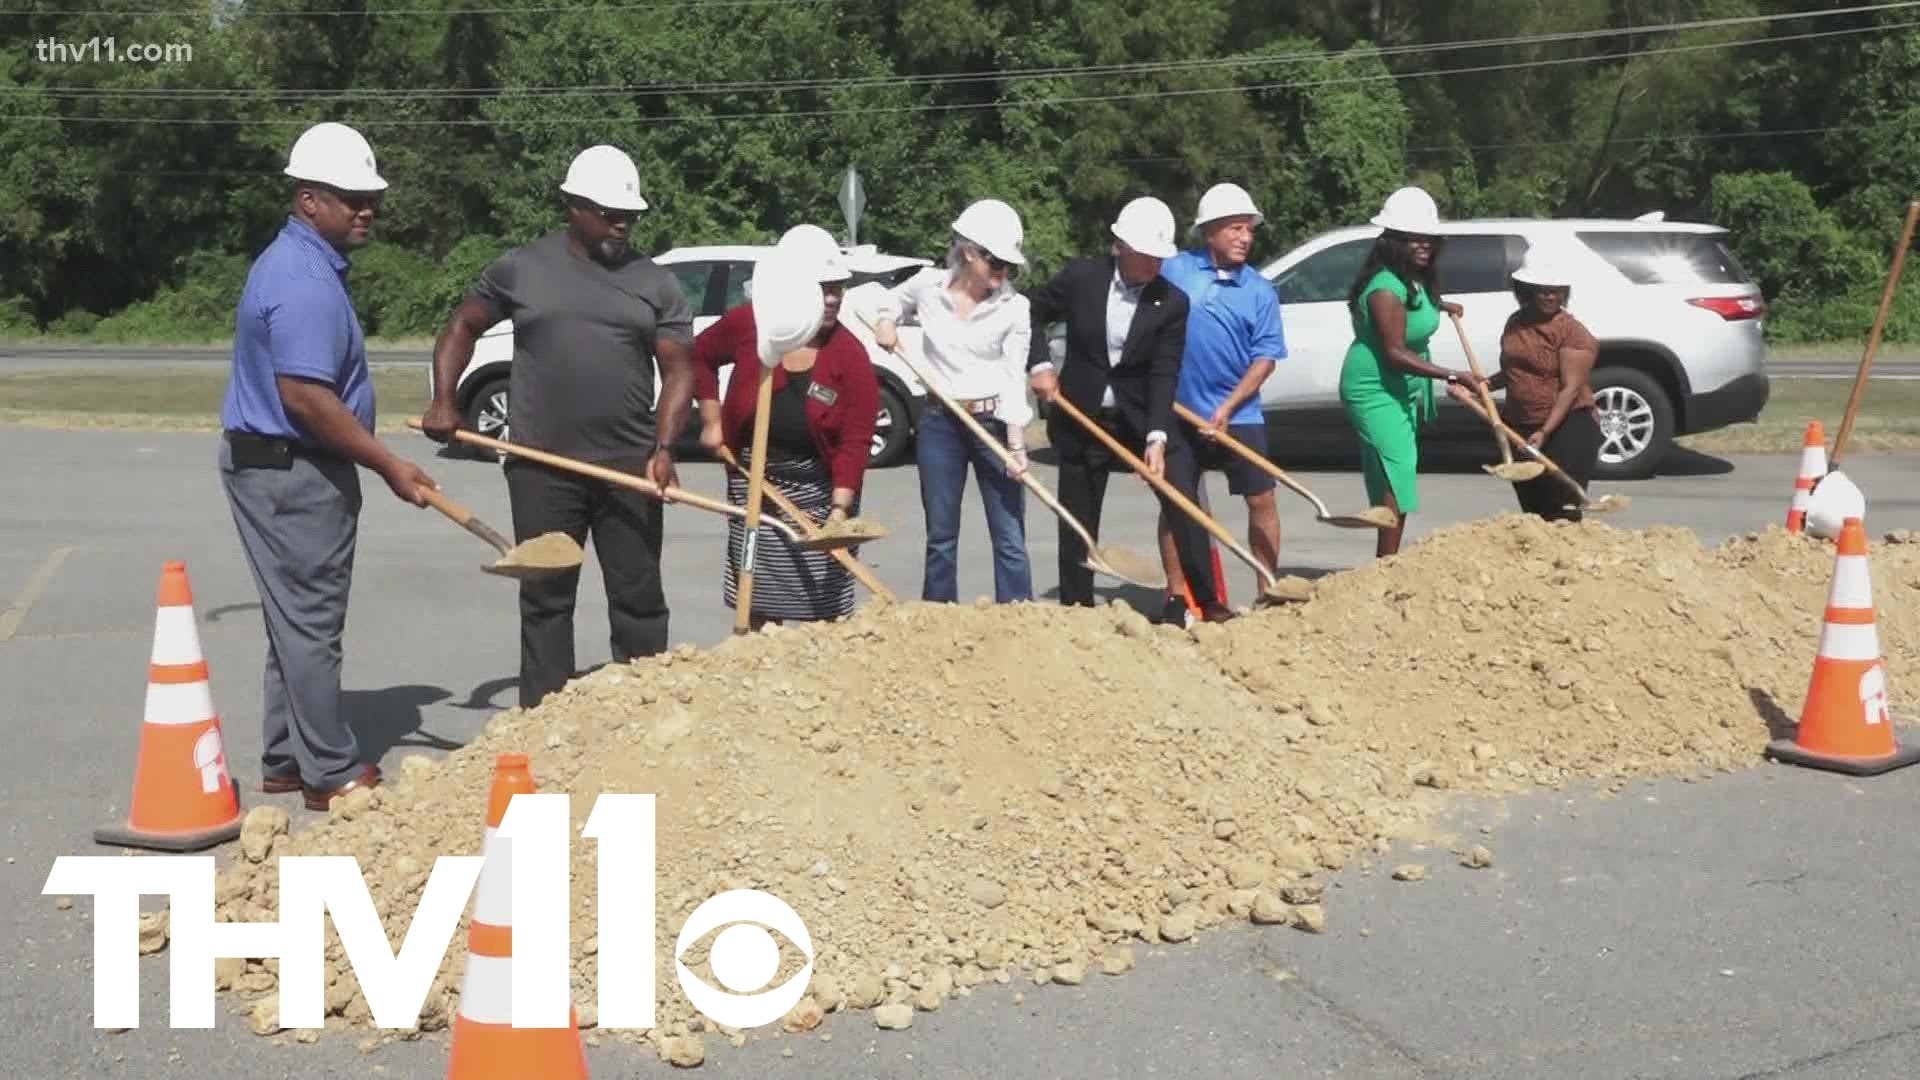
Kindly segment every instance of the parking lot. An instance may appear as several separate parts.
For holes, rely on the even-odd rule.
[[[1897,1076],[1920,1047],[1907,999],[1920,965],[1903,947],[1906,882],[1920,866],[1908,837],[1920,823],[1920,774],[1908,771],[1864,782],[1766,767],[1706,784],[1649,783],[1608,801],[1573,792],[1462,807],[1453,828],[1485,831],[1499,860],[1493,873],[1471,874],[1440,858],[1433,880],[1415,888],[1352,869],[1337,877],[1341,914],[1324,935],[1238,929],[1143,953],[1137,973],[1076,988],[989,987],[898,1034],[875,1032],[863,1015],[830,1017],[823,1038],[776,1038],[710,1051],[705,1069],[718,1075],[1004,1076]],[[218,706],[245,804],[256,804],[261,629],[256,599],[215,479],[213,435],[0,429],[8,519],[0,531],[0,677],[14,716],[0,774],[7,816],[5,925],[15,940],[3,1048],[28,1076],[438,1076],[446,1045],[434,1037],[361,1055],[352,1036],[280,1048],[228,1017],[218,1032],[166,1030],[165,957],[143,963],[143,1028],[115,1035],[91,1029],[89,901],[61,910],[38,892],[56,855],[97,853],[89,833],[123,814],[136,744],[157,577],[164,559],[187,561]],[[439,515],[400,504],[370,477],[344,675],[356,727],[392,769],[405,754],[451,751],[514,699],[517,634],[512,583],[478,572],[489,551]],[[1634,499],[1613,525],[1690,527],[1708,544],[1780,521],[1791,484],[1791,457],[1688,458],[1662,479],[1610,487]],[[670,512],[665,566],[675,642],[706,646],[726,638],[732,619],[718,599],[723,520],[685,508]],[[921,537],[912,468],[872,476],[868,510],[894,531],[866,557],[903,600],[916,595]],[[1509,489],[1469,465],[1438,473],[1408,536],[1512,508]],[[1308,573],[1354,565],[1371,556],[1371,534],[1317,527],[1299,499],[1286,500],[1284,564]],[[1866,455],[1848,468],[1872,501],[1873,531],[1920,527],[1920,505],[1908,482],[1920,455]],[[502,528],[510,520],[496,466],[433,457],[431,443],[404,443],[450,494]],[[1115,483],[1105,540],[1150,547],[1153,502],[1142,484]],[[590,557],[576,632],[583,666],[605,660],[604,606]],[[971,496],[963,544],[962,596],[991,592],[983,523]],[[598,1075],[648,1075],[669,1068],[610,1038],[588,1054]],[[1030,545],[1041,590],[1054,585],[1054,524],[1030,509]],[[1335,506],[1360,501],[1359,476],[1338,470],[1301,476]],[[686,464],[682,481],[697,491],[721,488],[715,465]],[[1213,478],[1213,504],[1237,532],[1244,518]],[[1236,604],[1248,600],[1252,577],[1228,564]],[[301,822],[298,799],[277,798]]]

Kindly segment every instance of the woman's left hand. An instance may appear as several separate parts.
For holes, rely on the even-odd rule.
[[[1528,436],[1527,443],[1537,449],[1542,447],[1546,440],[1547,434],[1544,429],[1538,429]]]
[[[1027,452],[1023,446],[1019,448],[1010,448],[1012,461],[1008,464],[1007,472],[1010,477],[1018,478],[1022,476],[1028,471],[1029,463]]]
[[[1439,306],[1447,314],[1454,317],[1464,317],[1464,309],[1459,303],[1450,301],[1441,301]]]

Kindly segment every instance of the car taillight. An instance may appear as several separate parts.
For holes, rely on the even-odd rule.
[[[1729,321],[1758,318],[1765,314],[1766,304],[1758,294],[1749,296],[1694,298],[1687,302],[1693,305],[1714,312]]]

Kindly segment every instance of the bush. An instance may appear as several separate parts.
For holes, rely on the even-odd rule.
[[[0,299],[0,337],[24,337],[37,335],[40,331],[33,313],[33,307],[25,297],[13,296]]]
[[[1820,209],[1806,185],[1785,172],[1721,174],[1713,178],[1709,206],[1714,222],[1730,229],[1736,253],[1769,298],[1792,304],[1842,297],[1871,284],[1878,274],[1878,258],[1851,238],[1828,210]]]
[[[1884,286],[1883,282],[1842,297],[1807,301],[1788,298],[1769,305],[1767,336],[1771,342],[1782,344],[1864,343],[1872,328]],[[1910,283],[1903,273],[1901,287],[1896,293],[1881,339],[1886,343],[1920,343],[1920,288]]]
[[[163,289],[151,298],[131,305],[105,318],[92,328],[92,335],[97,341],[117,343],[192,343],[222,341],[231,337],[239,297],[244,287],[249,261],[245,256],[201,250],[183,258],[180,263],[180,284]]]

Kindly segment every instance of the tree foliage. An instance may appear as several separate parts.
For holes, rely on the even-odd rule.
[[[793,0],[783,3],[522,0],[527,10],[455,0],[184,0],[176,12],[73,14],[65,3],[0,18],[10,62],[0,66],[0,332],[83,329],[109,336],[225,335],[243,269],[287,213],[286,149],[305,124],[335,118],[366,131],[392,184],[374,245],[356,258],[354,286],[372,333],[431,334],[480,264],[559,223],[555,186],[579,148],[606,141],[634,155],[654,209],[635,230],[641,246],[767,241],[800,220],[842,228],[835,195],[845,169],[858,168],[868,199],[861,240],[937,258],[953,216],[969,199],[996,195],[1023,212],[1036,274],[1106,242],[1105,225],[1122,202],[1143,192],[1165,197],[1185,224],[1201,191],[1221,179],[1246,185],[1269,215],[1254,257],[1271,257],[1319,230],[1364,219],[1395,186],[1427,185],[1450,216],[1666,214],[1724,224],[1773,304],[1778,335],[1862,334],[1847,321],[1878,290],[1906,204],[1920,188],[1920,31],[1905,11],[1808,18],[1803,0],[1451,0],[1182,0]],[[190,43],[190,64],[41,60],[40,44]]]

